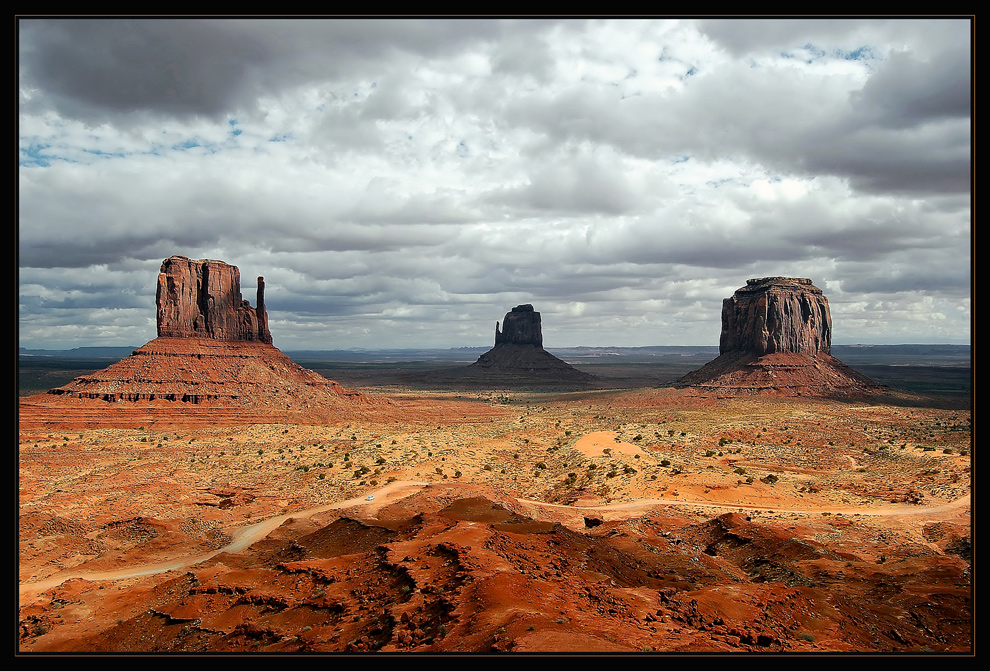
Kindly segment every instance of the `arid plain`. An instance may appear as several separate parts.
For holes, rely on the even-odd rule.
[[[127,428],[26,425],[20,430],[20,650],[118,650],[723,651],[965,651],[970,649],[970,410],[929,408],[919,399],[718,398],[671,387],[588,391],[460,390],[398,390],[393,386],[360,390],[388,403],[364,405],[317,425],[294,423],[212,426],[178,416]],[[533,545],[566,532],[601,544],[602,565],[590,567],[594,544],[567,561]],[[351,519],[354,547],[308,555],[303,537]],[[500,518],[449,514],[459,500],[484,500],[535,527],[499,528]],[[530,555],[531,570],[495,568],[493,542],[499,535],[512,538],[516,558]],[[253,545],[210,556],[263,519],[279,522]],[[418,541],[395,530],[401,521],[433,515],[445,521]],[[421,572],[400,570],[403,543],[422,549]],[[418,603],[421,619],[402,637],[402,612]],[[434,561],[446,543],[451,557]],[[228,593],[230,603],[204,599]],[[385,592],[360,598],[361,588]],[[600,609],[605,594],[616,605]],[[644,551],[657,565],[642,564]]]

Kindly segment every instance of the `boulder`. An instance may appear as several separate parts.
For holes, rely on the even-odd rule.
[[[229,341],[254,341],[273,344],[264,304],[264,279],[258,277],[257,309],[241,297],[239,268],[214,260],[193,260],[177,255],[166,259],[162,264],[158,279],[156,299],[157,309],[157,328],[159,337],[201,337]]]

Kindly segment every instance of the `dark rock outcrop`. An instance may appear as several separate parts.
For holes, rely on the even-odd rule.
[[[878,385],[830,355],[832,326],[828,302],[822,291],[805,278],[768,277],[750,280],[731,297],[723,301],[719,357],[677,381],[677,386],[690,386],[701,392],[728,395],[762,393],[786,395],[833,396],[863,396],[881,391]]]
[[[257,309],[241,297],[239,269],[221,261],[209,260],[191,260],[183,256],[173,256],[163,262],[159,273],[156,299],[157,309],[157,328],[159,337],[200,337],[232,341],[253,341],[272,344],[264,302],[264,279],[258,278]]]
[[[580,382],[593,380],[594,376],[578,370],[543,349],[541,315],[529,304],[514,307],[503,319],[501,331],[496,323],[495,346],[468,368],[468,372],[479,372],[489,375],[501,375],[507,379],[532,380],[536,379],[542,382]]]
[[[531,345],[542,348],[543,343],[540,313],[535,311],[531,304],[525,304],[514,307],[503,319],[503,328],[501,332],[497,321],[495,329],[495,346],[505,343]]]

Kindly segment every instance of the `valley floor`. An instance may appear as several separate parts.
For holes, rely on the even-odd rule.
[[[318,425],[278,424],[220,427],[160,423],[140,428],[21,430],[19,450],[20,652],[93,651],[600,651],[971,651],[970,506],[971,415],[968,410],[934,409],[920,404],[768,398],[706,399],[668,388],[560,393],[511,391],[405,392],[390,389],[390,406]],[[271,522],[247,544],[230,545],[263,519]]]

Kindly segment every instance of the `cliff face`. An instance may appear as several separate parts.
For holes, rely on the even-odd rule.
[[[249,302],[243,299],[240,292],[240,278],[238,268],[216,260],[191,260],[183,256],[173,256],[163,262],[159,273],[156,299],[157,309],[157,327],[159,337],[200,337],[232,341],[254,341],[271,344],[272,338],[264,305],[264,278],[258,277],[257,308],[252,308]]]
[[[820,289],[811,284],[811,279],[799,278],[770,277],[748,280],[746,286],[737,290],[732,297],[723,301],[720,353],[745,352],[759,356],[776,353],[803,353],[813,355],[830,353],[831,323],[828,301]]]
[[[496,322],[495,339],[495,345],[506,343],[533,345],[537,347],[542,347],[543,343],[540,313],[535,311],[531,304],[525,304],[513,308],[503,319],[501,332]]]

